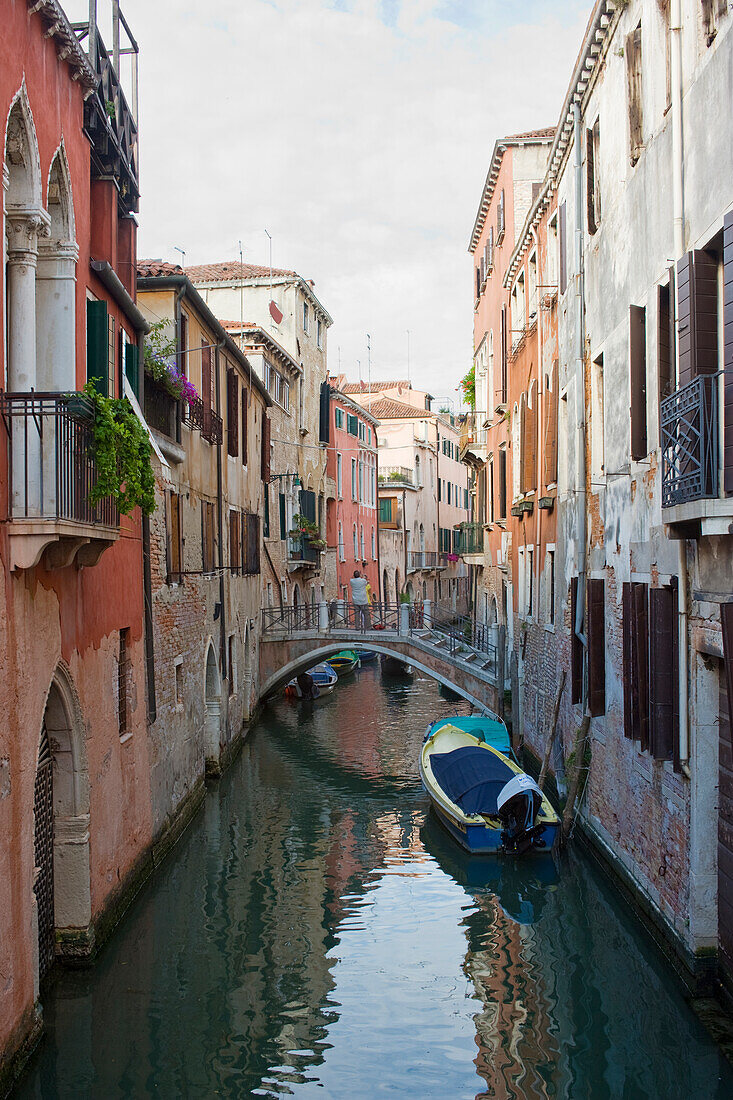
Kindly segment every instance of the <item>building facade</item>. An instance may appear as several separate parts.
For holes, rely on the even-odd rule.
[[[336,485],[336,500],[328,503],[327,542],[337,547],[337,590],[340,598],[351,602],[349,582],[356,570],[366,576],[376,599],[379,595],[379,560],[377,487],[378,465],[377,438],[378,421],[352,398],[330,387],[330,435],[327,475]]]
[[[5,717],[0,737],[0,966],[3,977],[0,1023],[0,1092],[39,1033],[43,978],[56,957],[90,957],[118,917],[144,871],[153,833],[149,794],[148,691],[145,660],[149,626],[144,614],[144,561],[147,539],[139,508],[121,517],[110,497],[92,504],[89,494],[98,476],[93,435],[94,403],[79,392],[89,379],[104,396],[142,398],[138,345],[148,325],[135,304],[134,270],[138,189],[136,119],[95,25],[84,25],[84,50],[58,3],[4,3],[0,63],[0,109],[4,120],[2,313],[0,341],[3,392],[0,396],[0,555],[4,577],[0,599],[0,644],[3,654],[0,701]]]

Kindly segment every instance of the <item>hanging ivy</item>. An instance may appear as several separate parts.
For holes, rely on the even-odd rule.
[[[83,391],[94,404],[95,413],[92,427],[97,480],[89,495],[89,502],[93,505],[111,496],[120,513],[127,515],[138,505],[149,516],[155,509],[155,481],[150,455],[150,443],[146,432],[126,398],[114,399],[100,395],[93,382],[89,381]]]

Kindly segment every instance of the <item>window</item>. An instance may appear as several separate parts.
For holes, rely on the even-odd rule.
[[[494,474],[494,458],[490,455],[487,466],[487,472],[488,512],[488,522],[493,525],[495,518]]]
[[[230,696],[234,695],[236,691],[236,665],[235,654],[236,638],[234,634],[230,634],[228,638],[228,661],[229,683],[229,692]]]
[[[630,306],[630,388],[631,404],[630,408],[631,430],[631,457],[637,460],[643,459],[648,454],[647,439],[647,409],[646,348],[646,311],[644,307]]]
[[[588,653],[588,702],[590,714],[596,716],[605,714],[605,627],[604,594],[605,584],[603,579],[588,579],[587,584],[587,631]]]
[[[534,548],[528,548],[526,562],[527,560],[527,613],[528,617],[532,617],[534,613]]]
[[[501,314],[501,371],[500,386],[497,393],[498,401],[498,406],[504,406],[507,401],[508,373],[508,342],[509,336],[508,329],[509,327],[507,306],[503,304]]]
[[[310,333],[309,332],[309,308],[307,302],[303,302],[303,329],[306,334]]]
[[[128,731],[128,692],[129,670],[129,655],[128,651],[129,637],[129,628],[124,628],[119,631],[118,672],[118,714],[119,734],[122,738]]]
[[[169,495],[168,526],[168,583],[180,583],[182,579],[182,560],[183,554],[181,525],[180,496],[172,491]]]
[[[359,502],[364,502],[364,466],[362,457],[360,454],[358,464],[358,498]]]
[[[248,390],[243,384],[241,394],[241,434],[242,456],[242,465],[247,467],[248,461]]]
[[[600,119],[596,119],[594,126],[586,131],[586,195],[588,231],[590,235],[595,234],[600,224],[601,218],[601,195],[599,174],[600,158]]]
[[[317,319],[317,347],[322,350],[323,344],[323,326],[322,322],[320,318]]]
[[[343,429],[344,423],[344,414],[342,409],[337,407],[335,410],[335,427],[338,429]]]
[[[548,225],[547,242],[547,258],[546,281],[548,285],[545,289],[551,293],[553,289],[556,289],[558,284],[558,216],[556,212],[550,220]]]
[[[379,502],[379,525],[385,528],[394,529],[398,529],[397,497],[380,497]]]
[[[189,319],[187,314],[182,310],[180,316],[179,351],[179,368],[184,375],[188,376],[189,326]]]
[[[641,752],[649,750],[656,759],[674,760],[677,767],[679,753],[677,704],[678,680],[678,648],[676,602],[677,577],[670,585],[650,590],[646,583],[632,582],[623,584],[623,654],[624,732],[627,737],[640,742]]]
[[[353,538],[353,555],[355,560],[357,560],[359,556],[358,537],[357,526],[354,522],[352,534]]]
[[[107,393],[110,397],[114,397],[116,392],[115,378],[117,361],[116,356],[115,331],[115,319],[112,315],[108,315],[108,337],[107,360]]]
[[[679,341],[679,387],[685,386],[699,375],[715,373],[718,369],[718,262],[715,256],[703,249],[685,253],[678,263],[677,270],[678,289],[677,298],[679,309],[678,325]],[[727,261],[724,282],[729,282]]]
[[[567,274],[567,229],[566,204],[564,201],[559,208],[558,220],[559,252],[559,292],[562,296],[567,290],[568,283]]]
[[[630,148],[630,160],[633,167],[638,161],[643,148],[642,74],[642,28],[640,22],[636,29],[627,35],[625,50],[628,92],[628,105]]]
[[[286,514],[286,497],[284,493],[279,493],[279,517],[280,539],[283,540],[286,538],[288,528]]]
[[[494,228],[492,225],[489,229],[487,246],[488,252],[487,251],[488,270],[490,274],[493,269],[494,265]]]
[[[371,528],[371,555],[373,560],[377,560],[376,547],[376,539],[375,530],[373,526]]]
[[[229,517],[229,540],[230,572],[239,574],[240,568],[241,540],[240,529],[240,516],[238,512],[234,510],[230,510]]]
[[[450,506],[451,502],[451,492],[452,486],[450,482],[447,482],[447,502]]]
[[[351,414],[347,414],[347,429],[348,433],[358,438],[359,430],[359,422],[357,416]]]
[[[507,473],[506,448],[500,448],[499,453],[499,484],[498,507],[498,520],[505,520],[507,515]]]
[[[658,390],[660,403],[672,394],[675,388],[675,352],[676,338],[673,315],[671,307],[672,278],[667,285],[658,287],[658,320],[657,339],[658,361]],[[661,415],[660,417],[660,446],[661,444]]]
[[[263,538],[270,538],[270,519],[269,496],[269,485],[265,484],[263,488],[264,509],[263,520]]]
[[[337,452],[336,459],[336,468],[337,494],[339,499],[343,499],[343,481],[342,458],[342,454]]]
[[[249,513],[242,513],[240,518],[241,526],[241,564],[242,572],[247,575],[259,575],[261,570],[260,557],[260,515]]]
[[[357,462],[355,458],[351,458],[351,494],[353,502],[357,500]]]
[[[175,696],[176,706],[179,708],[183,706],[184,700],[183,660],[183,657],[177,657],[174,662],[175,690]]]
[[[365,546],[364,529],[363,524],[360,527],[360,557],[362,561],[365,560]]]
[[[558,433],[557,429],[558,409],[558,359],[553,362],[552,375],[546,377],[544,444],[544,481],[546,486],[556,483],[557,479],[557,441]]]
[[[571,580],[571,617],[570,621],[571,643],[571,703],[576,704],[581,702],[582,692],[583,660],[583,645],[576,632],[577,620],[578,586],[578,578],[574,576]]]
[[[212,349],[202,338],[201,343],[201,396],[203,405],[205,409],[211,409],[214,392],[213,365]]]
[[[343,530],[343,525],[341,521],[339,521],[338,528],[338,551],[339,559],[341,562],[345,561],[345,548]]]
[[[203,500],[202,505],[202,569],[204,573],[212,573],[214,569],[214,544],[215,540],[214,527],[214,504]]]
[[[547,620],[549,625],[554,627],[555,623],[555,550],[548,550],[548,565],[547,574],[548,578],[547,607]]]
[[[226,376],[227,380],[227,453],[234,458],[239,455],[239,386],[237,372],[232,368],[228,368]]]
[[[536,317],[538,305],[537,295],[538,293],[537,270],[537,255],[535,251],[530,257],[528,263],[528,313],[530,323]]]
[[[502,243],[505,232],[505,191],[502,189],[499,195],[497,207],[497,220],[496,243],[498,246]]]
[[[358,426],[358,437],[360,441],[364,442],[366,438],[366,430],[364,422],[359,421]]]

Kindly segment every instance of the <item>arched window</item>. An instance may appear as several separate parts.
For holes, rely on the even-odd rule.
[[[520,476],[522,445],[521,427],[524,416],[523,410],[520,414],[520,407],[516,402],[514,406],[512,420],[512,498],[517,499],[521,492],[521,481]],[[524,404],[524,396],[522,396],[522,411]]]
[[[340,561],[345,561],[345,548],[343,530],[343,525],[341,521],[339,521],[338,528],[338,553]]]
[[[383,585],[382,598],[384,603],[389,603],[389,593],[388,572],[384,568],[382,581]]]
[[[355,560],[357,560],[359,556],[358,549],[358,540],[357,525],[355,522],[353,525],[353,555]]]
[[[493,330],[490,330],[488,341],[487,391],[486,396],[487,400],[486,407],[486,415],[487,419],[492,419],[491,415],[494,407],[494,351]]]
[[[419,454],[416,454],[414,463],[415,479],[415,483],[418,487],[422,485],[421,478],[421,471],[420,458]]]
[[[377,556],[376,551],[376,543],[375,530],[372,525],[371,532],[371,555],[373,560],[376,560]]]
[[[363,523],[360,527],[360,556],[362,561],[364,561],[366,556],[365,553],[364,528]]]

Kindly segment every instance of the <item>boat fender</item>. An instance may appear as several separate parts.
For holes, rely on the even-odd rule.
[[[510,799],[520,794],[531,792],[535,792],[542,797],[542,793],[540,789],[533,779],[525,773],[519,773],[506,783],[497,797],[497,809],[500,813],[502,808]]]

